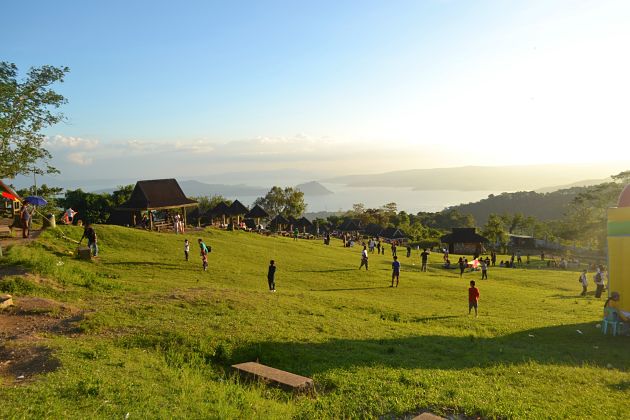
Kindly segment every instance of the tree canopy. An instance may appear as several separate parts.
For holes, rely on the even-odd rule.
[[[272,218],[280,214],[285,217],[291,216],[296,218],[301,216],[306,211],[306,204],[304,200],[304,193],[299,190],[299,189],[291,187],[282,188],[274,185],[264,197],[259,197],[254,201],[254,205],[259,204],[270,216]]]
[[[17,65],[6,62],[0,62],[0,178],[13,178],[17,175],[35,172],[39,174],[59,172],[48,163],[52,156],[44,147],[45,135],[40,131],[63,120],[63,114],[55,110],[66,103],[66,99],[50,87],[56,83],[62,83],[69,69],[65,67],[44,66],[31,68],[27,73],[25,79],[19,80]]]

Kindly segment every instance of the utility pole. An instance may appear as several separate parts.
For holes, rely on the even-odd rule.
[[[37,196],[37,189],[36,172],[34,167],[33,170],[34,186],[34,196]]]

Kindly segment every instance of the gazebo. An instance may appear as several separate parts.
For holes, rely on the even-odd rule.
[[[241,217],[245,216],[249,211],[246,206],[245,206],[238,200],[234,200],[234,201],[229,208],[229,216],[234,217],[236,217],[236,225],[239,225]]]
[[[132,227],[137,225],[137,216],[144,211],[148,212],[149,226],[151,230],[156,226],[153,216],[152,211],[157,210],[164,210],[181,209],[183,218],[184,226],[187,222],[186,208],[198,206],[198,202],[187,198],[176,180],[172,179],[142,180],[137,182],[131,195],[128,201],[123,204],[118,210],[130,213],[130,219]]]
[[[365,227],[364,232],[368,235],[374,237],[378,237],[384,229],[381,225],[374,223],[370,223]]]
[[[358,232],[362,230],[361,224],[360,220],[356,219],[347,219],[339,226],[338,230],[342,232]]]
[[[388,240],[393,241],[402,242],[406,242],[407,236],[403,231],[397,228],[393,227],[389,227],[382,230],[379,234],[379,236]]]
[[[483,251],[483,244],[490,242],[486,238],[476,233],[476,228],[452,228],[452,233],[440,237],[442,242],[448,244],[449,253],[458,254],[474,254],[476,253],[481,254]]]
[[[296,221],[296,225],[298,228],[302,228],[304,234],[305,233],[306,233],[307,228],[312,228],[313,226],[312,222],[307,219],[305,216],[302,217]]]
[[[282,226],[290,224],[289,223],[289,221],[281,215],[279,214],[271,220],[270,225],[276,228],[276,230],[282,231]]]
[[[222,223],[225,225],[226,217],[230,216],[230,209],[225,202],[220,202],[213,208],[209,210],[206,214],[211,221],[217,217],[222,217]]]
[[[247,218],[256,220],[255,221],[257,226],[260,225],[260,219],[263,218],[267,218],[269,217],[268,213],[259,205],[257,204],[243,217]]]

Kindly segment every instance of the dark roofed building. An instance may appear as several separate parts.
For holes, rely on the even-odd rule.
[[[118,210],[125,211],[130,214],[129,220],[131,225],[135,226],[138,221],[137,219],[141,212],[146,211],[149,215],[149,225],[152,230],[153,226],[152,210],[162,210],[177,209],[181,208],[183,217],[184,224],[186,224],[186,208],[191,207],[198,206],[198,202],[187,198],[176,180],[172,179],[146,180],[138,181],[128,201],[123,204]]]
[[[362,230],[362,228],[360,220],[356,219],[347,219],[339,226],[338,230],[342,232],[357,232]]]
[[[452,233],[440,237],[442,242],[448,244],[449,250],[450,253],[459,254],[481,254],[484,249],[483,244],[490,242],[484,237],[476,233],[476,228],[452,228]]]
[[[387,228],[382,230],[379,235],[381,237],[390,240],[394,240],[400,242],[404,242],[408,239],[407,238],[406,234],[401,230],[397,228],[393,227],[389,227]]]
[[[236,217],[236,224],[239,225],[240,223],[240,218],[250,211],[249,210],[246,206],[245,206],[238,200],[234,200],[232,204],[229,206],[230,216],[235,217]]]
[[[364,232],[368,235],[375,237],[378,237],[383,230],[383,228],[381,225],[374,223],[370,223],[365,227]]]

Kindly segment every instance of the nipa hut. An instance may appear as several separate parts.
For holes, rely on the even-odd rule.
[[[159,179],[157,180],[143,180],[137,182],[129,200],[116,210],[129,213],[128,219],[131,225],[135,226],[138,224],[141,213],[145,211],[148,213],[149,226],[152,230],[156,226],[153,216],[153,211],[162,210],[166,210],[181,209],[184,226],[187,222],[186,208],[198,206],[198,202],[187,198],[179,185],[175,179]]]
[[[458,254],[482,254],[484,249],[484,244],[490,242],[486,238],[476,233],[476,228],[452,228],[452,233],[442,236],[441,241],[448,245],[449,253]]]

